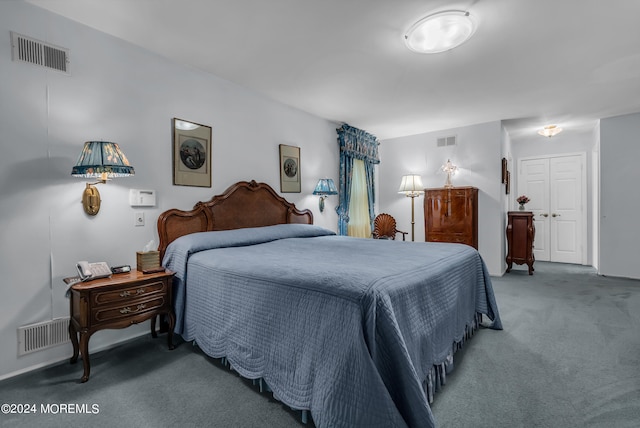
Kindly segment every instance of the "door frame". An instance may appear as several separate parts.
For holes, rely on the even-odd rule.
[[[580,173],[581,185],[581,197],[582,201],[581,220],[582,224],[581,225],[582,243],[580,252],[581,264],[586,266],[588,263],[588,246],[589,242],[588,229],[588,211],[590,208],[587,197],[588,193],[587,184],[587,156],[586,152],[572,152],[568,153],[563,153],[544,155],[527,156],[518,158],[516,162],[518,170],[516,173],[516,187],[520,192],[520,182],[519,184],[520,173],[519,169],[522,161],[541,159],[549,159],[563,157],[571,157],[580,156],[581,171]]]

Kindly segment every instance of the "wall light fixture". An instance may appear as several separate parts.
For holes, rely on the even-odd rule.
[[[320,195],[319,206],[320,212],[324,212],[324,199],[329,195],[337,195],[338,193],[337,189],[332,179],[325,178],[319,180],[313,192],[314,195]]]
[[[97,178],[98,181],[91,183],[87,183],[83,194],[82,201],[84,210],[88,215],[95,216],[99,211],[101,202],[99,193],[94,184],[105,183],[110,179],[114,177],[122,177],[134,175],[135,171],[124,154],[120,149],[117,143],[100,141],[90,141],[85,143],[82,151],[78,159],[76,164],[72,169],[71,175],[75,177],[92,178]]]

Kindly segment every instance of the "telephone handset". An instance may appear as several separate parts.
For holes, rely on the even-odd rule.
[[[106,262],[100,262],[90,263],[86,261],[79,261],[76,266],[79,276],[82,281],[86,281],[99,278],[108,277],[112,274],[111,268],[107,264]]]

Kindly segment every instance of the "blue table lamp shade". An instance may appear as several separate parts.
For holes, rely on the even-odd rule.
[[[324,178],[326,179],[320,179],[317,184],[313,193],[315,195],[320,195],[319,206],[320,211],[323,212],[324,208],[324,199],[329,195],[337,195],[338,193],[337,189],[332,179]]]
[[[75,177],[92,178],[98,179],[98,181],[93,183],[87,183],[82,200],[83,206],[86,213],[93,216],[98,213],[100,206],[100,196],[98,190],[94,185],[100,183],[105,183],[110,179],[116,177],[124,177],[134,175],[135,171],[124,154],[116,143],[100,141],[90,141],[85,143],[82,151],[78,159],[76,164],[72,169],[71,175]]]

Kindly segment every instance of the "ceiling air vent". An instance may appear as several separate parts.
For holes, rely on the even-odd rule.
[[[11,31],[12,57],[12,61],[20,61],[63,72],[69,74],[68,68],[69,62],[69,50],[29,37]]]
[[[454,135],[455,136],[442,137],[437,139],[437,147],[454,146],[456,145],[456,136]]]

